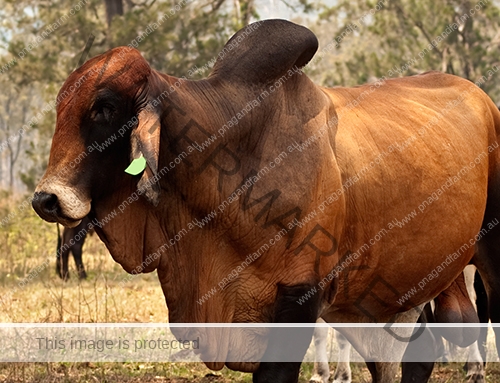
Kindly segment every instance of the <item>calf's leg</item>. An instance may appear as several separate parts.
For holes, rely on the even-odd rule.
[[[326,350],[327,345],[328,329],[327,327],[315,327],[313,338],[315,347],[316,357],[314,364],[313,373],[309,383],[328,383],[330,374],[328,360]],[[320,319],[317,321],[320,323],[324,323],[324,321]]]
[[[333,383],[351,383],[352,376],[349,362],[350,358],[351,345],[345,337],[339,332],[335,332],[336,339],[339,346],[339,352],[338,361],[335,372]]]

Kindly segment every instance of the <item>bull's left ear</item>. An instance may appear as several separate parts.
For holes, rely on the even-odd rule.
[[[136,127],[132,132],[131,137],[131,160],[137,159],[143,156],[146,161],[146,166],[138,183],[138,189],[154,206],[158,206],[160,190],[159,182],[157,178],[158,172],[159,151],[160,143],[160,115],[155,108],[147,107],[138,113],[138,123]]]

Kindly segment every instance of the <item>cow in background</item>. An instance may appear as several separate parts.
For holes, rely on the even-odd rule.
[[[66,281],[69,278],[68,263],[70,253],[72,252],[78,274],[79,279],[86,279],[87,275],[82,260],[82,250],[87,234],[92,234],[93,228],[89,218],[85,217],[80,224],[72,228],[64,228],[62,234],[60,233],[59,224],[57,224],[58,236],[58,240],[56,254],[56,271],[60,278]]]

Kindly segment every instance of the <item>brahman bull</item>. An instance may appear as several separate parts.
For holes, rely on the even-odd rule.
[[[314,323],[319,316],[329,323],[416,322],[422,306],[450,285],[474,256],[474,242],[479,239],[479,254],[474,260],[485,282],[490,300],[500,299],[498,215],[500,210],[498,135],[500,131],[500,113],[490,99],[474,84],[458,77],[434,72],[407,78],[383,79],[373,85],[329,89],[314,84],[300,69],[310,61],[319,45],[311,30],[284,20],[267,20],[244,27],[227,42],[207,80],[190,81],[155,72],[135,48],[119,47],[93,58],[72,73],[59,91],[56,124],[48,167],[35,192],[33,207],[44,220],[75,227],[87,214],[99,226],[95,229],[115,260],[129,273],[157,271],[172,322],[194,323],[217,322]],[[313,328],[296,339],[283,328],[263,334],[253,330],[215,338],[202,358],[211,369],[230,368],[254,373],[254,382],[297,382],[301,362],[284,363],[273,357],[291,348],[297,357],[304,354],[312,338]],[[375,339],[371,328],[338,328],[367,361],[375,382],[392,382],[398,363],[381,363],[387,350],[402,357],[407,344],[388,329],[384,339]],[[500,305],[492,313],[492,320],[500,321]],[[266,340],[266,350],[248,346]],[[123,172],[135,160],[130,174]]]

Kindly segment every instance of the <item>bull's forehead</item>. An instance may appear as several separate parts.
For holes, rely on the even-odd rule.
[[[99,90],[105,88],[114,90],[118,92],[123,96],[128,96],[133,97],[137,92],[140,87],[144,85],[146,80],[151,72],[149,65],[142,56],[136,49],[128,47],[117,47],[93,58],[72,73],[65,82],[59,92],[57,99],[57,110],[58,114],[65,110],[69,105],[73,106],[88,107],[94,100]],[[73,113],[78,112],[71,108]]]

